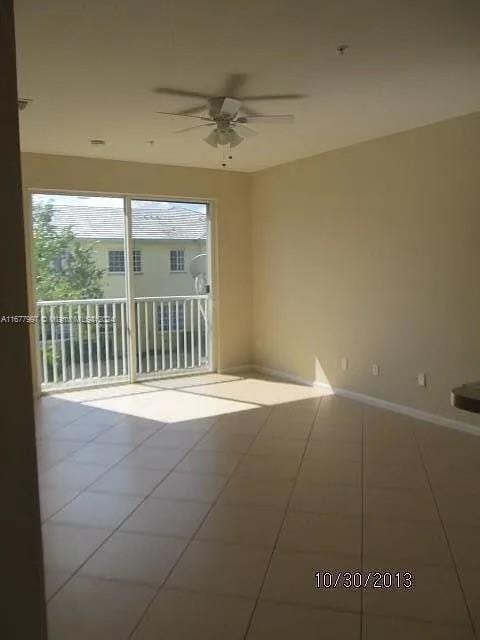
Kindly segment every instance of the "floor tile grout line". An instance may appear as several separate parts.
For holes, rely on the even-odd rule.
[[[142,388],[132,393],[89,398],[79,399],[68,399],[67,394],[82,391],[88,392],[96,388],[95,385],[84,387],[81,389],[73,389],[57,392],[42,394],[40,400],[43,398],[52,397],[54,393],[64,396],[65,394],[65,402],[77,403],[89,410],[102,410],[96,406],[91,406],[85,403],[92,402],[97,402],[107,400],[113,400],[124,397],[133,397],[147,395],[158,391],[171,390],[163,387],[154,388],[150,387],[144,390],[144,384],[142,381],[138,381],[134,383],[127,382],[128,385],[134,384]],[[117,388],[125,388],[126,384],[121,383]],[[61,401],[63,398],[54,398]]]
[[[52,600],[82,568],[90,559],[121,527],[125,522],[152,494],[175,470],[182,462],[185,458],[203,439],[207,437],[217,424],[220,418],[225,416],[234,415],[235,411],[229,414],[221,414],[217,416],[204,434],[189,448],[178,462],[146,496],[141,501],[132,512],[128,514],[110,534],[60,586],[48,599],[48,601]],[[176,561],[167,576],[163,581],[132,632],[133,633],[162,588],[190,545],[199,530],[211,512],[218,502],[223,492],[226,488],[234,472],[233,470],[223,488],[188,541],[182,553]],[[91,486],[122,462],[125,458],[160,432],[171,423],[162,423],[162,426],[151,434],[108,469],[88,485],[82,489],[65,505],[55,513],[57,513],[67,506],[83,493],[89,490]],[[246,451],[239,455],[239,459],[235,467],[236,470],[242,459],[246,457],[267,423],[275,407],[283,405],[268,405],[265,407],[257,407],[258,410],[267,409],[267,413],[262,421],[257,433]],[[114,424],[84,444],[85,446],[93,442],[122,422],[123,416],[119,422]],[[320,396],[318,406],[304,448],[304,453],[310,439],[310,435],[320,406],[321,398]],[[52,514],[46,521],[50,520],[56,514]],[[299,469],[303,460],[303,455],[299,464]],[[67,525],[70,523],[62,523]]]
[[[166,391],[176,391],[190,395],[195,396],[202,396],[208,399],[214,399],[225,400],[233,402],[237,402],[241,404],[247,404],[254,405],[254,408],[268,408],[273,405],[267,405],[256,402],[251,402],[224,397],[218,396],[212,396],[207,394],[197,393],[193,391],[189,391],[188,389],[179,389],[159,388],[155,388],[155,390],[149,391],[143,393],[135,394],[131,394],[135,396],[139,395],[143,395],[146,393],[152,393]],[[103,435],[108,431],[114,427],[119,425],[124,419],[124,416],[119,421],[114,423],[102,432],[96,435],[91,439],[83,443],[85,444],[89,444],[95,441],[99,437]],[[82,418],[83,414],[71,421],[57,428],[62,430],[68,426],[71,426],[73,423]],[[62,440],[61,436],[57,438],[46,435],[45,437],[41,437],[37,439],[44,440]],[[52,468],[70,456],[77,452],[76,451],[71,454],[69,454],[50,467]],[[97,407],[89,407],[84,413],[94,410],[103,410]],[[74,440],[69,440],[68,438],[63,440],[71,442],[79,442]],[[230,415],[228,414],[221,414],[215,417],[218,420],[221,415]],[[106,399],[114,399],[120,396],[113,396]],[[163,422],[163,425],[174,424],[174,423]],[[212,385],[221,383],[209,383]],[[207,416],[204,418],[210,418],[213,416]],[[235,382],[239,380],[233,381],[226,381],[229,382]],[[129,415],[127,414],[122,414],[122,416]],[[98,400],[105,400],[102,398]],[[238,413],[236,412],[230,412],[233,413]],[[81,401],[78,402],[81,404]],[[191,387],[192,389],[195,387]],[[60,431],[57,433],[61,433]]]
[[[433,625],[440,626],[444,629],[459,629],[472,631],[469,624],[463,623],[457,621],[447,620],[449,621],[434,619],[428,619],[419,616],[405,615],[396,613],[392,617],[392,613],[384,613],[377,611],[367,614],[373,618],[378,618],[390,620],[392,619],[420,623],[428,625]],[[473,636],[469,637],[473,639]]]
[[[152,437],[162,431],[165,427],[176,423],[160,422],[159,420],[160,427],[154,432],[139,443],[124,456],[106,470],[91,483],[84,488],[78,490],[78,492],[66,503],[56,511],[51,514],[41,523],[43,524],[52,518],[72,502],[82,493],[87,490],[100,479],[124,460],[129,455],[145,443]],[[86,446],[94,443],[98,439],[123,422],[124,418],[122,417],[119,421],[109,426],[103,431],[96,435],[91,439],[83,442],[79,448],[66,456],[47,469],[42,472],[43,473],[47,472],[63,462],[73,458],[73,456]],[[234,415],[237,411],[225,414],[220,414],[214,417],[214,421],[204,434],[197,440],[187,452],[188,453],[199,444],[200,441],[203,440],[204,436],[208,435],[213,428],[222,416]],[[265,421],[265,423],[274,407],[260,405],[254,409],[260,409],[265,408],[269,410]],[[78,464],[105,466],[100,463],[89,463],[86,462]],[[204,418],[198,418],[197,420],[211,419],[214,416],[208,416]],[[110,444],[125,444],[123,443],[105,443],[106,447]],[[183,461],[184,457],[177,463],[178,465]],[[44,485],[44,488],[49,488],[51,485]],[[167,477],[166,475],[160,482],[159,485]],[[77,489],[72,487],[74,492]],[[168,476],[172,470],[169,470]],[[106,494],[110,492],[102,492]],[[69,423],[64,426],[69,426]],[[154,490],[159,486],[158,484]],[[128,414],[123,414],[124,416]]]
[[[120,397],[145,395],[159,391],[176,391],[177,387],[161,386],[155,386],[151,383],[165,378],[159,377],[152,380],[146,379],[144,380],[140,379],[133,383],[130,382],[118,384],[118,388],[124,388],[127,386],[137,385],[143,388],[134,393],[126,394],[113,395],[95,398],[79,399],[70,400],[66,394],[85,391],[86,392],[92,391],[98,387],[92,385],[81,388],[59,391],[45,392],[40,395],[40,403],[43,398],[48,399],[52,399],[59,402],[73,402],[77,405],[81,405],[85,410],[83,413],[93,410],[97,410],[100,408],[87,405],[84,403],[115,399]],[[209,386],[228,383],[237,382],[244,380],[252,379],[252,376],[236,376],[234,380],[227,380],[203,383],[197,386]],[[193,375],[231,375],[229,374],[219,374],[215,372],[200,373]],[[187,385],[183,388],[191,389],[198,385]],[[184,376],[178,376],[177,379],[189,377],[189,373]],[[70,423],[68,423],[61,426],[66,426]],[[171,376],[166,379],[172,379]],[[261,406],[269,406],[267,405],[258,405]],[[73,421],[77,420],[76,417]]]
[[[72,453],[68,454],[60,459],[51,466],[41,472],[42,473],[48,471],[60,463],[71,457],[86,445],[92,443],[112,429],[122,423],[126,414],[122,414],[122,418],[119,419],[119,421],[107,426],[105,430],[94,436],[89,440],[81,442],[80,447]],[[163,388],[157,388],[154,390],[159,391],[172,390],[187,393],[194,396],[202,396],[209,399],[215,399],[226,400],[246,404],[255,405],[254,408],[271,408],[274,406],[282,406],[280,405],[267,405],[256,402],[251,402],[233,399],[225,397],[215,396],[211,396],[207,394],[196,393],[188,390]],[[66,439],[59,437],[51,437],[47,435],[39,440],[63,440],[67,442],[80,442],[75,440]],[[83,413],[72,421],[65,424],[58,428],[62,430],[82,418]],[[96,407],[89,407],[85,413],[87,413],[92,410],[102,410]],[[163,422],[163,427],[173,423]],[[216,417],[217,421],[221,416],[230,414],[221,414]],[[113,396],[106,399],[114,399],[120,396]],[[153,393],[156,391],[152,390],[144,393]],[[107,444],[125,444],[123,443],[104,443]],[[219,384],[224,384],[222,383],[210,383],[210,385]],[[235,382],[239,380],[227,381],[228,382]],[[135,396],[143,394],[131,394]],[[210,418],[213,416],[206,416],[206,418]],[[80,405],[83,401],[79,401]],[[230,412],[234,414],[238,412]],[[296,402],[295,400],[290,402]]]
[[[152,437],[156,435],[162,431],[168,423],[162,423],[161,427],[148,436],[122,458],[113,465],[106,470],[104,474],[95,479],[92,483],[83,489],[81,489],[79,493],[76,497],[82,493],[89,490],[91,486],[107,473],[114,468],[124,460],[128,455],[134,451],[139,447],[144,444]],[[364,480],[363,473],[365,466],[364,464],[366,455],[366,445],[365,432],[366,426],[364,422],[364,407],[362,407],[362,440],[364,440],[362,443],[362,485]],[[162,479],[144,499],[126,518],[127,520],[140,506],[146,498],[151,496],[151,495],[158,487],[176,468],[184,460],[185,456],[184,455],[179,461]],[[186,451],[185,455],[191,452],[198,444],[202,440],[209,435],[216,425],[220,417],[224,415],[230,415],[228,414],[221,414],[221,416],[217,416],[216,420],[212,423],[205,433]],[[422,462],[423,467],[427,476],[430,488],[430,490],[433,495],[439,515],[440,516],[439,510],[434,491],[428,473],[418,441],[415,436],[416,446],[420,455]],[[237,467],[241,459],[247,455],[254,443],[261,434],[263,429],[268,421],[270,415],[273,409],[273,406],[270,411],[268,416],[266,416],[262,423],[262,425],[258,431],[247,451],[241,454]],[[467,609],[470,617],[470,613],[464,592],[463,591],[463,586],[460,580],[457,569],[456,564],[454,561],[453,554],[450,548],[450,544],[444,527],[443,522],[440,517],[447,542],[449,547],[451,558],[453,559],[455,570],[457,571],[457,575]],[[68,580],[64,582],[58,590],[51,597],[53,598],[67,583],[81,568],[102,545],[106,543],[110,536],[105,540],[101,544],[74,573],[70,576]],[[182,554],[187,550],[194,538],[197,534],[200,527],[201,527],[211,511],[211,508],[203,519],[199,526],[197,528],[193,535],[189,540]],[[110,429],[114,428],[120,423],[115,423],[117,424],[112,425],[107,429],[96,436],[93,439],[82,444],[83,447],[93,442],[109,431]],[[233,474],[232,472],[224,487],[218,496],[217,499],[212,506],[216,505],[220,497],[228,485],[230,481]],[[366,492],[366,486],[362,488],[362,521],[366,520],[364,512],[364,508],[365,506],[363,502],[364,498],[364,493],[363,488]],[[315,423],[315,418],[307,439],[304,450],[304,455],[308,444],[311,440],[312,429]],[[165,586],[168,576],[162,583],[152,601],[156,598],[158,594]],[[178,564],[180,557],[179,557],[173,566],[169,574],[170,575]],[[363,608],[363,603],[362,601],[361,616],[361,620],[363,620],[364,613]],[[115,530],[111,535],[117,531],[125,521],[124,519],[122,522]],[[304,606],[293,602],[288,604],[292,606]],[[361,561],[363,570],[363,538],[362,541],[362,557]],[[74,452],[68,456],[60,461],[59,463],[68,458],[76,452]],[[317,415],[320,408],[321,399],[320,399],[318,408],[316,413]],[[303,461],[304,457],[303,455],[299,468],[299,470]],[[279,530],[281,532],[283,524],[283,520]],[[417,618],[406,617],[409,619],[416,620]],[[146,613],[146,609],[143,615],[142,613],[142,620]],[[364,531],[362,526],[362,536],[364,535]],[[260,594],[263,587],[263,582],[260,590]],[[472,624],[471,617],[470,619],[470,624]],[[199,590],[191,590],[197,592]],[[453,628],[455,626],[452,622]],[[260,596],[256,599],[259,600]],[[150,604],[146,607],[149,608]],[[298,469],[297,471],[297,477],[298,475]],[[74,500],[74,497],[70,502]],[[286,508],[288,510],[288,504]],[[274,551],[276,547],[276,543],[274,549]],[[69,523],[64,523],[67,525]],[[178,590],[182,590],[181,588]],[[293,493],[293,487],[292,490]],[[268,566],[267,569],[268,572]],[[253,619],[253,613],[252,616]],[[247,631],[248,634],[248,628]]]
[[[228,397],[208,394],[204,393],[196,392],[187,388],[180,389],[168,389],[174,391],[185,394],[191,396],[199,396],[211,399],[215,399],[227,401],[240,403],[241,404],[254,405],[254,408],[262,408],[270,406],[256,402],[250,402],[246,400],[233,399]],[[192,387],[193,390],[196,387]]]
[[[41,471],[40,475],[49,471],[61,463],[66,461],[67,459],[71,458],[87,445],[93,444],[96,440],[104,435],[114,428],[121,425],[121,421],[106,427],[106,429],[92,437],[91,439],[82,441],[57,438],[49,438],[49,440],[67,442],[80,444],[80,446],[72,452],[63,457],[57,461],[51,466]],[[130,443],[115,442],[107,443],[96,443],[98,444],[127,446]],[[86,462],[82,464],[100,465],[101,467],[102,463],[96,463]],[[155,431],[155,433],[163,429],[166,423],[159,423],[163,426]],[[38,446],[35,447],[38,451]]]
[[[186,385],[182,387],[178,387],[178,389],[192,389],[196,387],[205,386],[211,386],[242,381],[248,379],[245,377],[238,377],[233,380],[229,380],[209,382],[203,383],[197,385],[193,384]],[[155,388],[159,390],[177,390],[177,387],[160,386],[156,387],[151,382],[141,381],[141,385],[142,384],[150,388]],[[221,374],[212,374],[215,375],[223,375]]]
[[[422,463],[430,490],[445,538],[452,563],[457,579],[458,583],[464,602],[474,638],[478,639],[474,620],[460,575],[459,569],[458,568],[444,521],[442,517],[440,508],[438,502],[423,454],[421,447],[418,440],[415,425],[413,427],[413,435]]]
[[[83,403],[89,402],[99,402],[107,400],[114,400],[123,397],[131,397],[142,396],[158,392],[173,391],[188,393],[191,395],[202,396],[209,398],[216,398],[246,404],[252,404],[258,407],[266,407],[271,406],[255,402],[251,402],[219,396],[213,396],[208,394],[196,393],[190,390],[201,386],[211,386],[228,383],[239,382],[248,378],[238,378],[235,380],[230,380],[218,382],[212,382],[199,385],[192,385],[181,388],[149,385],[147,382],[140,380],[133,384],[140,385],[147,388],[131,394],[108,396],[82,400],[65,400],[65,402],[73,402],[84,407],[85,411],[74,419],[72,423],[79,419],[85,414],[91,411],[102,411],[102,407],[90,406]],[[69,422],[58,428],[69,426],[70,422]],[[91,388],[84,388],[87,390]]]
[[[252,611],[249,618],[243,638],[243,640],[247,640],[261,596],[265,583],[279,540],[287,515],[288,511],[296,486],[300,470],[303,463],[308,446],[320,409],[322,401],[322,397],[318,397],[318,405],[312,420],[307,438],[306,438],[304,447],[293,483],[285,506],[283,515],[264,573]]]
[[[49,516],[42,524],[47,522],[72,502],[82,493],[90,488],[94,484],[123,461],[127,457],[145,443],[149,439],[163,430],[168,423],[164,423],[158,422],[161,426],[131,449],[128,453],[106,469],[106,470],[85,487],[78,490],[78,493],[60,508]],[[121,423],[116,423],[109,427],[89,440],[83,443],[81,447],[61,460],[46,471],[47,472],[53,469],[58,465],[69,460],[82,449],[87,446],[94,443],[98,438],[104,435],[109,431]],[[105,464],[99,463],[77,462],[80,464],[94,466],[105,466]],[[39,485],[39,492],[43,489],[54,488],[54,485]],[[112,444],[124,444],[122,443],[105,443],[106,447]],[[78,489],[72,487],[73,492]]]
[[[176,423],[163,422],[157,421],[161,426],[131,449],[128,453],[111,466],[90,484],[86,488],[82,489],[68,502],[62,507],[50,515],[45,521],[46,522],[74,500],[79,494],[88,489],[99,480],[107,473],[120,463],[129,455],[152,437],[156,435],[168,426]],[[93,444],[100,438],[116,427],[120,426],[124,420],[124,416],[129,414],[122,414],[122,418],[88,440],[82,442],[70,440],[64,440],[68,442],[77,442],[81,445],[79,448],[63,457],[50,467],[40,473],[46,473],[58,465],[70,459],[82,449],[88,445]],[[220,414],[216,416],[210,416],[191,420],[206,420],[214,418],[214,421],[208,429],[194,444],[188,452],[200,442],[204,435],[207,435],[221,416],[230,414]],[[128,446],[128,443],[117,442],[105,443],[100,442],[99,444],[105,444],[105,446],[116,445]],[[105,466],[103,463],[79,462],[79,464]],[[49,438],[52,440],[63,440],[60,438]],[[144,419],[149,422],[156,421],[151,419]],[[177,447],[168,447],[170,448],[177,449]],[[160,471],[162,469],[151,469]],[[45,488],[51,485],[44,485]],[[139,420],[144,420],[140,417]]]
[[[259,429],[246,451],[240,455],[239,459],[235,466],[233,471],[229,474],[228,479],[214,501],[210,503],[210,507],[190,537],[182,552],[174,563],[155,593],[155,594],[147,605],[142,614],[128,636],[130,640],[133,636],[161,591],[164,587],[175,569],[185,554],[187,550],[195,539],[195,537],[209,516],[213,509],[219,502],[221,496],[225,490],[242,459],[248,455],[248,453],[258,437],[263,426],[265,425],[273,410],[271,406]]]
[[[88,561],[120,528],[126,521],[152,494],[176,468],[200,441],[208,434],[215,424],[216,419],[209,428],[191,448],[185,451],[185,453],[173,468],[169,470],[166,474],[138,504],[117,526],[110,534],[86,559],[48,599],[48,601],[52,600],[59,592],[79,571]],[[94,484],[126,458],[131,453],[137,449],[152,437],[165,428],[165,423],[161,428],[154,432],[116,463],[110,467],[102,474],[86,487],[63,507],[55,513],[58,513],[91,487]],[[51,519],[56,514],[53,514],[47,521]],[[162,471],[160,468],[158,471]]]
[[[71,420],[69,420],[65,423],[58,425],[53,432],[54,433],[59,432],[68,426],[69,426],[78,420],[86,416],[92,409],[91,407],[87,407],[82,413]],[[51,435],[46,434],[42,436],[35,433],[35,440],[54,439]],[[41,421],[40,416],[35,415],[35,430],[41,429],[40,425]]]
[[[104,425],[106,428],[98,434],[94,435],[91,439],[82,441],[59,437],[46,436],[42,438],[39,438],[40,441],[61,440],[65,442],[80,443],[84,446],[91,443],[98,438],[115,427],[120,425],[124,418],[122,417],[116,422],[112,424],[108,425]],[[84,416],[79,417],[72,422],[66,423],[61,429],[71,426],[78,420]],[[76,451],[59,460],[60,462],[77,452]],[[162,425],[166,424],[159,421]],[[126,414],[122,414],[122,416],[128,415]],[[51,468],[57,464],[56,462]],[[107,409],[106,411],[110,413]],[[38,445],[35,446],[38,448]]]
[[[90,403],[108,400],[114,400],[123,397],[132,397],[148,395],[156,392],[171,391],[178,390],[174,387],[154,386],[148,383],[148,381],[139,380],[134,383],[122,383],[118,385],[118,389],[129,385],[138,385],[137,389],[134,393],[114,395],[82,399],[68,399],[67,394],[79,391],[83,391],[87,392],[91,390],[95,389],[95,385],[84,387],[80,389],[73,389],[48,393],[42,393],[39,400],[41,402],[43,398],[52,398],[61,402],[66,402],[75,403],[76,406],[81,405],[85,410],[72,421],[75,421],[90,411],[95,410],[103,410],[96,406],[91,406],[85,403],[92,402]],[[222,384],[226,382],[234,382],[238,380],[233,381],[213,382],[197,386],[204,386],[218,384]],[[58,395],[65,396],[65,399],[56,397]],[[62,426],[67,426],[69,423]],[[244,378],[238,379],[243,380]]]

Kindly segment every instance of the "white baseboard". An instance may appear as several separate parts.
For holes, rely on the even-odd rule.
[[[298,376],[282,371],[256,365],[252,365],[252,369],[264,375],[281,379],[286,381],[295,383],[307,386],[314,386],[311,380],[308,380]],[[328,385],[325,385],[326,388]]]
[[[437,424],[442,426],[480,436],[480,427],[461,421],[430,413],[411,407],[399,404],[373,397],[360,393],[340,388],[332,388],[332,391],[337,395],[353,399],[363,403],[381,408],[397,413],[403,414],[416,419],[431,423]],[[313,386],[317,386],[315,382]]]
[[[290,373],[256,365],[252,365],[252,369],[261,373],[287,381],[326,390],[336,395],[346,397],[366,404],[409,416],[416,419],[475,435],[480,436],[480,427],[472,424],[423,411],[412,407],[395,403],[346,389],[333,387],[327,383],[305,379]]]
[[[253,371],[258,369],[252,364],[244,364],[246,365],[241,365],[219,369],[218,368],[218,373],[221,374],[233,374],[240,373],[248,371]]]

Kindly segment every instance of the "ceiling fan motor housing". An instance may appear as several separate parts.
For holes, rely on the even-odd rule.
[[[209,114],[211,118],[215,119],[219,117],[222,117],[226,119],[234,119],[238,114],[241,104],[239,100],[232,98],[222,96],[208,99],[209,110]]]

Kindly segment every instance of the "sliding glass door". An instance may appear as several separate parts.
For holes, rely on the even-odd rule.
[[[35,192],[32,196],[33,240],[32,244],[34,281],[38,319],[36,347],[41,386],[43,390],[102,384],[212,370],[213,329],[212,324],[210,237],[210,217],[207,203],[179,202],[140,198],[92,196]]]

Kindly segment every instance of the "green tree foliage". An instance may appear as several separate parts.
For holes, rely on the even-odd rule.
[[[60,228],[53,225],[53,203],[36,203],[33,208],[33,244],[34,262],[36,269],[36,286],[37,300],[42,301],[93,298],[101,298],[103,294],[102,279],[104,270],[97,267],[94,257],[94,243],[80,243],[74,234],[71,227]]]

